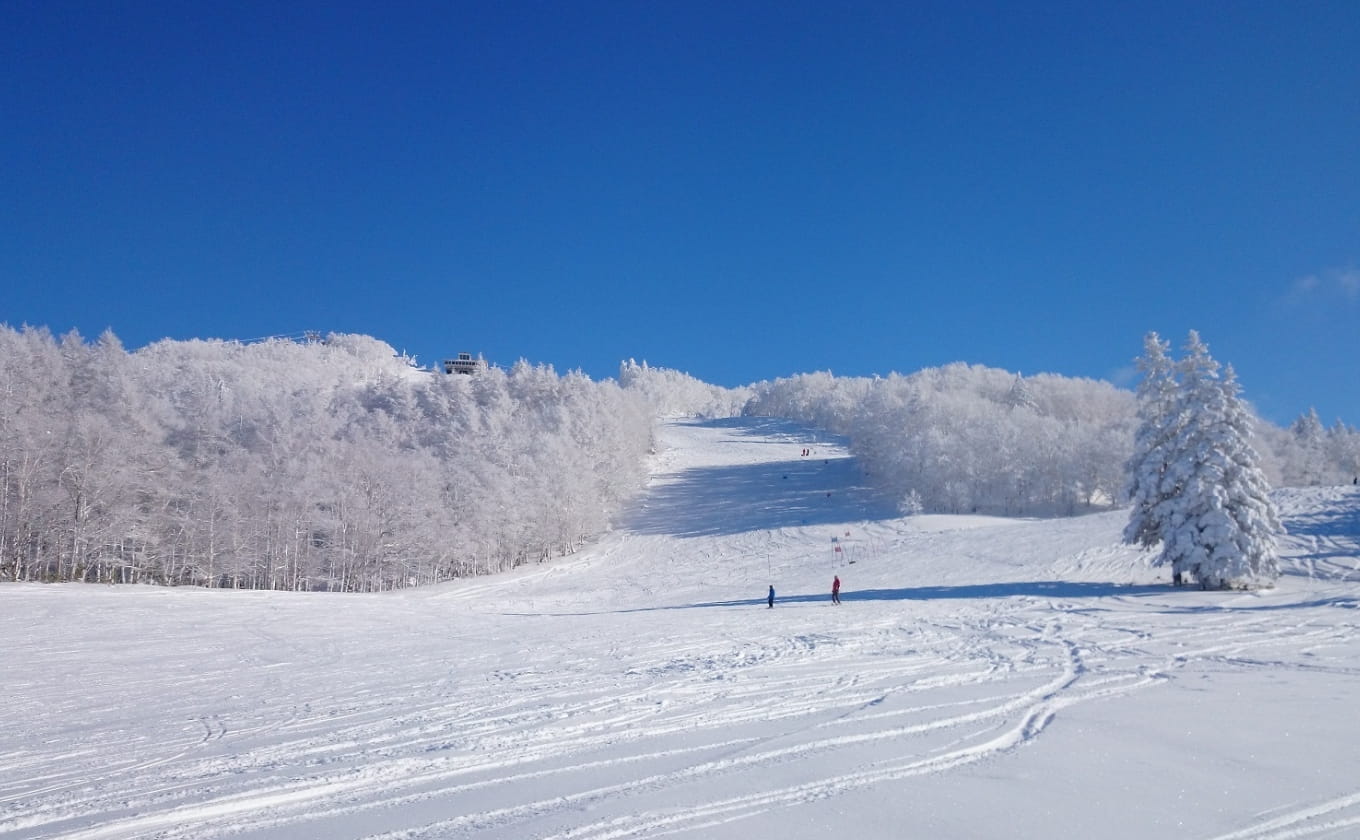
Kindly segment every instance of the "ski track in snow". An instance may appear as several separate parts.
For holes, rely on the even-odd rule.
[[[1172,592],[1132,549],[1117,545],[1120,513],[1041,523],[947,517],[893,518],[866,488],[842,441],[776,420],[668,424],[652,484],[626,523],[589,550],[558,562],[427,590],[366,596],[25,585],[0,588],[0,633],[11,651],[0,663],[0,705],[14,722],[0,733],[0,835],[11,840],[161,838],[542,838],[546,840],[735,836],[766,818],[864,791],[897,798],[927,778],[969,785],[992,774],[1024,773],[1055,726],[1078,710],[1097,719],[1122,703],[1178,705],[1226,679],[1314,680],[1329,690],[1360,678],[1356,493],[1330,489],[1290,496],[1286,579],[1267,594]],[[1360,777],[1342,775],[1310,797],[1280,796],[1169,836],[1240,840],[1360,836]],[[822,837],[826,829],[787,815],[779,834]],[[824,593],[834,572],[848,580],[844,606],[833,609]],[[1141,827],[1097,825],[1106,836],[1143,836]],[[781,593],[776,610],[764,609],[765,586],[773,579]],[[1006,826],[994,817],[974,837]]]

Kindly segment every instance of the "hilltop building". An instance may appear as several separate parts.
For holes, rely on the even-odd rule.
[[[445,374],[455,374],[472,375],[486,370],[488,365],[485,359],[480,356],[474,359],[470,353],[458,353],[456,358],[443,360]]]

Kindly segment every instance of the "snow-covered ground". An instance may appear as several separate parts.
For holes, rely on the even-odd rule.
[[[745,419],[666,426],[651,488],[625,523],[596,546],[565,560],[425,590],[371,596],[32,585],[0,585],[0,837],[26,838],[481,838],[583,840],[622,838],[1191,838],[1235,840],[1360,836],[1360,495],[1351,486],[1279,493],[1288,528],[1286,575],[1275,590],[1252,594],[1172,590],[1139,553],[1118,544],[1124,513],[1046,522],[932,516],[898,519],[865,489],[840,440],[778,421]],[[832,575],[844,581],[843,606],[829,603]],[[769,583],[779,591],[774,610],[764,604]]]

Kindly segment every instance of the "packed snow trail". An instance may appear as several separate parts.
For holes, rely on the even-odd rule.
[[[874,494],[841,440],[776,420],[667,424],[650,486],[615,532],[572,558],[435,588],[374,596],[35,585],[0,585],[0,705],[11,724],[0,730],[0,836],[16,840],[152,838],[553,838],[563,840],[860,836],[1192,838],[1243,840],[1356,836],[1360,823],[1354,690],[1360,671],[1360,496],[1351,488],[1314,488],[1280,495],[1289,528],[1285,577],[1274,591],[1247,594],[1171,590],[1141,554],[1118,544],[1122,512],[1052,522],[929,516],[899,519]],[[843,606],[830,605],[831,577],[841,576]],[[774,610],[764,607],[768,584],[780,593]]]

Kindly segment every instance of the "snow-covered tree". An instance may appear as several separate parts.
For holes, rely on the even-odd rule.
[[[903,516],[915,516],[924,512],[924,506],[919,493],[914,489],[908,491],[898,504],[898,508]]]
[[[1114,502],[1119,494],[1134,408],[1132,395],[1103,382],[1043,374],[1023,378],[1003,370],[956,363],[911,374],[869,378],[837,378],[828,373],[805,374],[754,385],[748,414],[794,418],[849,437],[851,449],[881,491],[901,501],[915,490],[922,509],[939,512],[983,512],[1001,514],[1070,514]]]
[[[1279,574],[1275,540],[1283,530],[1251,442],[1251,420],[1239,397],[1240,389],[1230,366],[1220,378],[1220,368],[1196,332],[1191,332],[1178,370],[1180,379],[1176,411],[1180,424],[1168,442],[1166,464],[1151,518],[1160,523],[1163,549],[1160,561],[1171,565],[1174,573],[1192,575],[1203,587],[1218,588],[1269,585]]]
[[[1327,470],[1326,433],[1315,409],[1311,407],[1308,411],[1298,417],[1289,428],[1291,438],[1286,457],[1284,481],[1292,486],[1313,486],[1325,483]]]
[[[1037,411],[1037,403],[1029,386],[1021,374],[1016,374],[1014,381],[1004,401],[1011,408],[1026,408]]]
[[[129,354],[110,332],[91,345],[74,332],[56,341],[46,330],[14,331],[0,324],[0,579],[143,582],[248,588],[373,590],[428,583],[564,553],[608,527],[610,517],[642,483],[654,419],[640,393],[526,363],[465,378],[415,369],[386,344],[366,336],[330,335],[323,341],[162,341]]]
[[[1178,488],[1165,486],[1164,479],[1172,454],[1168,448],[1184,423],[1177,397],[1178,390],[1172,359],[1168,356],[1169,345],[1153,331],[1144,337],[1144,353],[1136,362],[1143,376],[1137,389],[1139,425],[1134,437],[1133,453],[1127,462],[1125,494],[1131,504],[1130,517],[1123,534],[1124,542],[1151,548],[1162,542],[1165,523],[1159,518],[1160,504],[1170,494],[1177,492]]]
[[[653,367],[645,361],[639,363],[632,358],[621,363],[618,382],[625,389],[643,395],[657,416],[693,416],[715,418],[740,416],[749,396],[749,388],[726,388],[705,383],[686,373],[670,369]]]
[[[1348,475],[1352,483],[1360,482],[1360,444],[1360,430],[1347,426],[1338,419],[1333,426],[1328,429],[1326,437],[1328,460],[1339,474],[1339,480],[1344,484]]]

